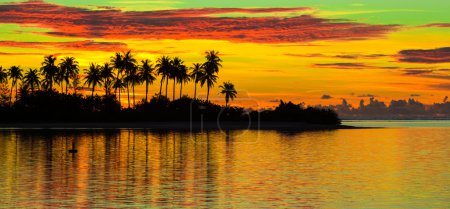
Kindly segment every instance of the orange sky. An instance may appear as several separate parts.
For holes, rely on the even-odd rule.
[[[203,52],[207,50],[218,50],[224,62],[219,74],[219,81],[211,93],[213,100],[222,101],[217,88],[223,81],[230,81],[234,83],[239,93],[235,103],[251,107],[270,107],[276,105],[279,99],[316,104],[337,104],[344,98],[353,104],[373,96],[379,100],[415,98],[425,103],[441,102],[450,88],[450,49],[446,48],[450,40],[449,19],[440,8],[447,2],[439,0],[440,6],[427,6],[416,3],[409,5],[387,2],[383,5],[370,1],[364,4],[353,4],[348,1],[326,5],[306,1],[302,3],[287,3],[283,6],[260,2],[249,5],[231,4],[232,6],[206,4],[200,5],[187,0],[182,4],[155,5],[150,2],[119,5],[105,1],[98,5],[80,5],[73,1],[5,3],[0,5],[0,65],[6,68],[12,65],[20,65],[23,69],[39,67],[44,55],[55,54],[59,57],[75,56],[83,70],[91,61],[100,64],[109,60],[115,51],[133,50],[137,58],[154,60],[161,55],[178,56],[188,64],[204,61]],[[193,96],[193,83],[183,87],[183,93]],[[137,88],[137,98],[142,98],[145,90],[143,86]],[[159,86],[157,82],[149,89],[152,94],[158,91]],[[206,88],[199,89],[200,94],[206,94]],[[170,99],[172,90],[169,84]],[[223,9],[231,6],[235,9]]]

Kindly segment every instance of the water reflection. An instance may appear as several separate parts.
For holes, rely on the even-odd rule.
[[[264,131],[260,133],[253,131],[243,133],[238,131],[196,133],[170,132],[153,132],[146,130],[4,130],[0,132],[0,194],[0,207],[15,205],[20,208],[39,207],[207,207],[247,207],[251,205],[290,207],[366,207],[384,208],[394,205],[400,207],[445,207],[449,196],[447,184],[450,180],[449,164],[450,160],[449,142],[448,138],[450,131],[446,129],[384,129],[380,130],[350,130],[291,133]],[[76,148],[77,153],[69,153]]]

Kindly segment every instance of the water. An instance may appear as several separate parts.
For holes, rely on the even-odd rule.
[[[85,207],[165,207],[169,208],[184,207],[200,208],[209,207],[229,208],[272,207],[293,208],[297,207],[314,208],[450,208],[450,129],[441,127],[423,128],[396,128],[323,131],[298,133],[270,131],[249,131],[213,132],[192,134],[184,132],[153,132],[139,130],[0,130],[0,207],[36,208]],[[78,154],[71,154],[67,151],[72,148],[72,141],[78,150]]]

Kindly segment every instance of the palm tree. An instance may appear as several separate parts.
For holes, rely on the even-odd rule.
[[[141,80],[145,82],[146,89],[145,94],[146,94],[145,99],[146,104],[148,101],[148,86],[151,85],[156,78],[154,74],[154,71],[155,69],[148,59],[141,61],[142,65],[139,69],[139,73],[138,73]]]
[[[169,76],[172,80],[173,78],[173,102],[175,99],[175,88],[176,80],[178,80],[180,70],[184,67],[181,67],[185,65],[183,65],[183,61],[178,57],[174,57],[172,60],[171,70],[170,71]]]
[[[166,56],[161,56],[163,57],[158,58],[156,62],[157,63],[155,67],[157,68],[157,74],[160,75],[161,75],[161,81],[159,95],[160,97],[162,93],[162,85],[164,80],[166,80],[166,97],[167,95],[167,84],[171,67],[171,61],[170,57]]]
[[[201,64],[199,63],[194,63],[192,69],[192,71],[190,75],[191,77],[194,81],[194,86],[195,84],[194,91],[194,101],[196,98],[196,94],[197,84],[200,80],[204,73],[204,69],[203,69]]]
[[[0,67],[0,83],[7,83],[8,81],[8,73],[6,69],[2,69],[4,68],[1,66]]]
[[[122,78],[116,76],[116,77],[113,83],[113,86],[115,90],[118,90],[118,96],[119,94],[118,98],[120,104],[121,102],[121,92],[126,86],[126,84],[124,83]]]
[[[205,74],[203,77],[207,80],[203,80],[201,85],[202,87],[205,82],[207,82],[207,89],[208,87],[207,93],[207,97],[206,101],[208,101],[210,88],[211,86],[212,88],[217,79],[217,75],[213,74],[218,74],[220,66],[221,67],[222,67],[221,63],[222,61],[219,56],[218,57],[219,53],[218,51],[211,50],[213,51],[206,51],[205,54],[206,61],[202,66],[205,70]]]
[[[102,82],[104,85],[105,90],[105,94],[106,96],[110,95],[110,90],[113,84],[114,75],[113,72],[113,68],[108,64],[110,63],[104,63],[104,65],[105,66],[101,67],[101,73],[100,71]]]
[[[115,81],[118,81],[121,76],[124,67],[123,66],[123,60],[122,56],[118,51],[117,53],[116,51],[115,56],[111,57],[111,62],[113,65],[117,70]],[[114,87],[114,92],[117,96],[117,90],[118,86],[116,87]],[[119,92],[119,102],[120,100],[120,90]]]
[[[205,71],[205,72],[200,79],[200,86],[203,87],[206,82],[207,86],[207,96],[206,100],[208,103],[209,96],[209,92],[210,88],[212,88],[217,81],[218,78],[219,77],[212,72],[210,71]]]
[[[86,79],[85,84],[87,83],[89,88],[89,86],[92,86],[92,92],[91,96],[93,97],[94,92],[95,90],[95,86],[101,86],[102,82],[101,72],[101,68],[99,65],[92,63],[91,62],[89,69],[87,70],[85,70],[86,75],[85,78]]]
[[[25,74],[23,78],[23,82],[25,89],[26,89],[30,88],[33,94],[35,89],[39,89],[40,84],[41,84],[38,71],[37,69],[32,69],[30,68]]]
[[[237,91],[235,89],[234,84],[233,84],[230,82],[224,82],[223,85],[222,85],[218,87],[222,89],[220,93],[225,95],[226,107],[228,107],[228,103],[230,99],[233,101],[237,94]]]
[[[57,58],[56,57],[52,55],[49,55],[44,57],[44,61],[42,63],[42,68],[41,66],[42,73],[44,76],[43,85],[46,89],[47,90],[53,90],[53,82],[55,82],[56,78],[57,77],[55,77],[58,70],[58,68],[55,63]]]
[[[122,54],[122,66],[125,71],[126,77],[128,77],[133,71],[135,74],[136,70],[136,59],[132,56],[134,56],[131,52],[131,50],[130,50]],[[125,82],[127,87],[128,102],[128,106],[130,109],[130,102],[129,87],[129,83],[127,82]],[[130,80],[130,78],[129,78],[125,80]],[[133,74],[132,78],[134,76]],[[134,85],[133,88],[134,90]]]
[[[127,70],[127,74],[124,80],[127,85],[127,89],[131,84],[132,90],[133,102],[133,106],[135,106],[135,86],[140,84],[141,82],[140,75],[139,77],[137,70],[138,68],[135,64],[134,67]],[[129,95],[128,96],[129,98]]]
[[[58,65],[57,70],[55,76],[55,81],[61,88],[60,94],[64,93],[64,88],[63,84],[66,72],[65,69],[61,68]]]
[[[61,58],[60,69],[64,72],[63,79],[66,84],[66,88],[65,91],[66,95],[68,92],[68,88],[70,81],[70,79],[75,79],[73,78],[77,77],[79,69],[78,68],[78,63],[75,59],[74,57],[66,57],[62,59]]]
[[[183,83],[187,83],[189,82],[191,77],[190,76],[188,72],[188,70],[186,66],[185,65],[181,65],[179,69],[177,78],[177,82],[181,84],[180,89],[180,98],[182,97],[182,93]]]
[[[12,81],[11,91],[10,96],[10,104],[12,104],[12,95],[13,87],[17,88],[16,89],[16,100],[17,102],[18,88],[17,89],[18,84],[17,81],[21,79],[23,77],[22,73],[22,69],[18,66],[11,66],[9,70],[9,76]]]

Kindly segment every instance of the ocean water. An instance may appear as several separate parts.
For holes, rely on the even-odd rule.
[[[296,208],[450,208],[450,127],[431,121],[420,127],[414,121],[411,126],[387,125],[391,128],[300,132],[256,131],[242,131],[193,133],[185,132],[153,132],[146,130],[0,130],[0,207],[35,208],[75,208],[97,207],[119,208],[123,207],[140,208],[176,208],[180,207],[203,208],[265,208],[269,207]],[[392,124],[392,122],[353,122],[345,124]],[[68,153],[73,147],[77,150],[76,154]]]

